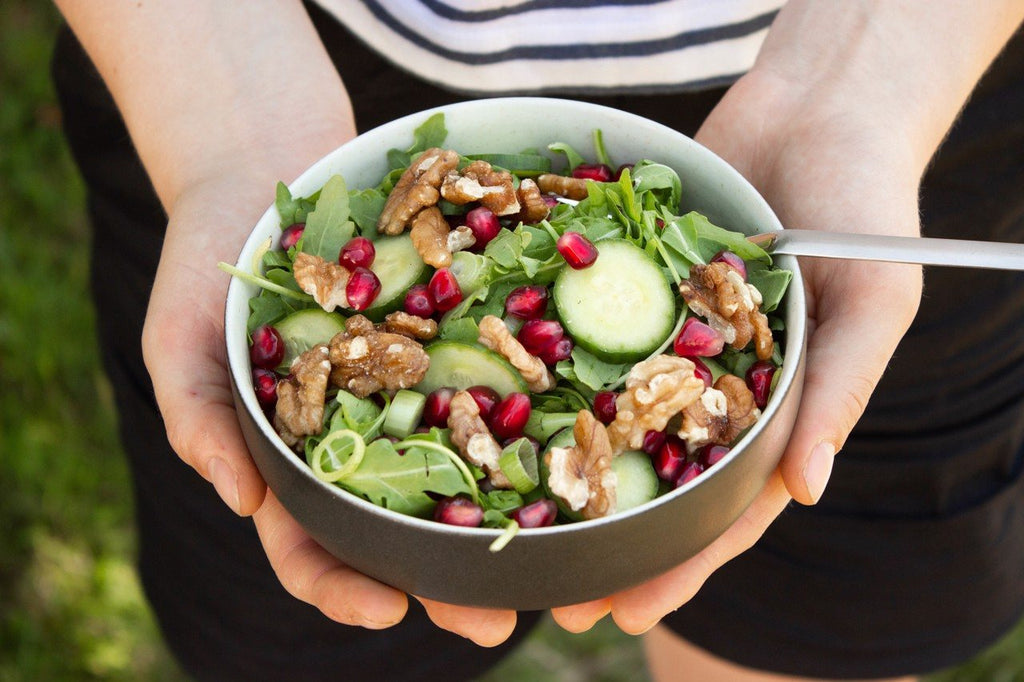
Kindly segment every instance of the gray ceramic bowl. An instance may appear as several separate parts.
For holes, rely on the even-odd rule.
[[[498,530],[456,527],[392,513],[315,478],[303,460],[290,453],[261,412],[252,387],[246,335],[247,302],[255,288],[237,279],[231,282],[226,305],[226,342],[240,423],[254,460],[268,484],[287,509],[322,546],[353,568],[406,592],[455,604],[523,610],[543,609],[599,598],[648,580],[696,554],[726,530],[755,498],[776,466],[792,429],[802,388],[805,350],[805,299],[796,259],[780,257],[776,263],[796,273],[785,301],[785,361],[773,396],[761,419],[721,462],[688,484],[642,506],[606,518],[561,526],[523,530],[499,553],[488,550]],[[592,150],[592,130],[599,128],[613,160],[652,159],[675,168],[683,180],[683,208],[701,211],[719,225],[749,233],[782,229],[768,205],[738,173],[707,149],[671,129],[630,114],[590,104],[546,98],[502,98],[441,107],[449,134],[445,146],[466,153],[521,150],[563,140],[585,153]],[[351,188],[375,186],[386,171],[385,151],[412,145],[412,133],[434,110],[406,117],[367,132],[318,161],[291,185],[293,196],[309,196],[333,174],[341,173]],[[280,235],[278,214],[272,206],[259,221],[239,256],[238,267],[247,268],[254,250],[270,236]]]

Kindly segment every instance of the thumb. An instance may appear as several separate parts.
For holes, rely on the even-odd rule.
[[[814,266],[809,267],[808,285],[814,302],[809,328],[806,376],[797,420],[780,467],[786,487],[793,498],[802,504],[815,504],[822,497],[831,473],[834,459],[861,416],[896,347],[916,313],[921,291],[920,268],[906,265],[846,263],[841,265],[819,266],[832,268],[820,291],[814,291]]]

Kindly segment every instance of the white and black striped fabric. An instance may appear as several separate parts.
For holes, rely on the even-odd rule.
[[[319,4],[390,61],[421,78],[447,88],[473,94],[494,94],[559,92],[602,94],[677,92],[729,84],[750,68],[782,0],[316,0]]]

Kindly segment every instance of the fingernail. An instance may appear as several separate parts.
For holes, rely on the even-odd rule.
[[[812,499],[813,503],[817,503],[823,494],[830,477],[836,452],[835,446],[828,442],[823,441],[815,445],[803,470],[803,476],[806,487]]]
[[[239,513],[240,505],[237,478],[234,472],[226,462],[219,458],[212,458],[208,461],[207,472],[217,492],[222,499],[235,513]]]

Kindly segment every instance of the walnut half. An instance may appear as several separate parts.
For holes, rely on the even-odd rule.
[[[730,374],[723,374],[715,383],[713,387],[705,390],[699,399],[683,410],[682,425],[677,435],[687,443],[687,449],[691,452],[706,444],[730,445],[744,430],[756,422],[760,415],[760,411],[756,406],[753,394],[742,379]]]
[[[405,335],[377,330],[368,319],[360,315],[356,315],[346,320],[346,329],[330,340],[331,383],[361,398],[381,390],[394,391],[410,387],[420,382],[429,368],[429,357],[419,343]]]
[[[731,266],[724,262],[717,262],[707,265],[694,265],[690,270],[690,277],[679,284],[679,290],[689,308],[696,314],[706,318],[710,326],[721,332],[726,342],[739,351],[754,339],[756,356],[761,360],[768,360],[773,353],[774,343],[766,315],[760,311],[761,294],[754,286],[744,281],[741,275]]]
[[[548,486],[552,493],[562,498],[573,511],[579,511],[585,519],[599,518],[615,512],[617,477],[611,466],[613,455],[612,448],[606,428],[588,410],[580,410],[573,428],[576,445],[568,448],[553,447],[544,457],[549,470]]]

